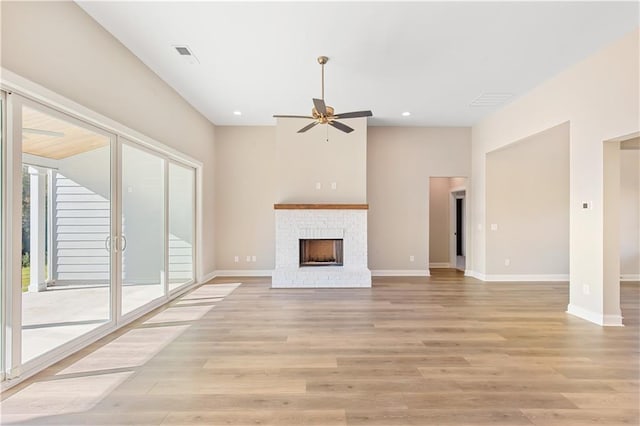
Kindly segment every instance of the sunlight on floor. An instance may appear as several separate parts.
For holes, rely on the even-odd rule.
[[[93,345],[86,349],[87,355],[53,375],[45,376],[10,395],[0,403],[0,411],[3,424],[36,421],[40,424],[58,423],[56,417],[89,411],[118,387],[123,385],[129,377],[136,374],[136,370],[150,361],[164,348],[191,326],[193,321],[198,320],[240,285],[240,283],[215,285],[204,285],[170,303],[157,314],[145,320],[134,323],[131,329],[107,343]],[[57,419],[63,421],[64,417]]]

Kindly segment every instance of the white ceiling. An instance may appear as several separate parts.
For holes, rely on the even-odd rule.
[[[473,107],[469,104],[483,93],[512,93],[515,98],[638,26],[638,2],[321,2],[134,2],[80,1],[79,5],[196,108],[216,125],[275,125],[273,114],[308,114],[312,106],[311,97],[320,97],[320,65],[315,61],[318,55],[327,55],[325,100],[339,112],[370,109],[375,116],[368,121],[373,125],[442,126],[469,126],[499,107]],[[188,45],[201,63],[194,65],[183,62],[174,49],[173,45]],[[405,110],[413,114],[408,117],[400,116]],[[242,116],[234,116],[234,110],[242,111]]]

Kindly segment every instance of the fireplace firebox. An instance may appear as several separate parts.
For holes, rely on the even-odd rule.
[[[299,264],[301,267],[312,266],[343,266],[343,239],[299,239]]]

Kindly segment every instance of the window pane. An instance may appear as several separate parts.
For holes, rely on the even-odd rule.
[[[22,357],[23,363],[94,329],[110,319],[110,255],[105,243],[110,233],[111,218],[110,143],[109,137],[37,109],[22,107],[22,159],[23,163],[22,222]]]
[[[195,173],[193,169],[170,163],[169,168],[169,274],[169,288],[172,290],[194,279],[193,247],[195,199],[194,194],[194,181]]]
[[[121,247],[122,251],[122,313],[125,314],[155,299],[164,295],[164,198],[165,194],[164,175],[164,159],[147,152],[123,143],[122,150],[122,231],[123,239]]]

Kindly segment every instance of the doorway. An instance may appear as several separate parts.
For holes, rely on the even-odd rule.
[[[604,245],[603,256],[603,325],[618,326],[623,325],[624,307],[623,281],[637,281],[640,276],[639,246],[640,236],[640,222],[639,218],[640,204],[640,136],[636,133],[604,142],[604,152],[603,163],[604,167],[603,216],[603,241]]]
[[[459,270],[464,271],[466,267],[466,251],[465,242],[466,234],[465,230],[466,190],[462,189],[451,192],[451,201],[452,205],[450,222],[452,227],[451,231],[451,240],[450,263],[454,268]]]
[[[466,195],[467,177],[430,177],[429,186],[429,269],[451,269],[464,271],[466,264],[466,239],[467,235],[466,228],[467,224],[466,213]]]

